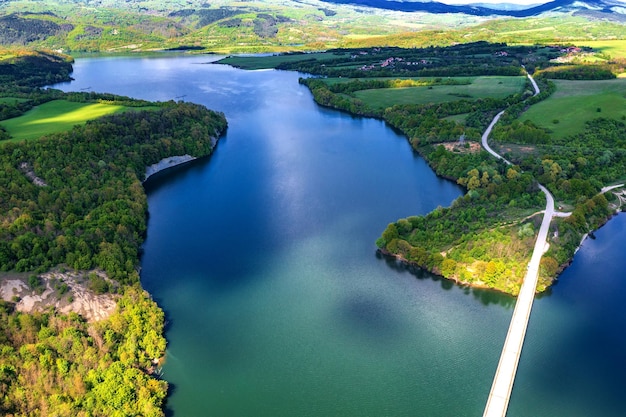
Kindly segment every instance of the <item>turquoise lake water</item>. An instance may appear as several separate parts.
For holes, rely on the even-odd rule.
[[[142,263],[142,283],[168,314],[168,349],[164,377],[173,386],[166,410],[172,416],[482,416],[515,299],[494,292],[462,288],[422,272],[409,270],[377,256],[374,242],[389,222],[447,205],[463,191],[453,183],[437,178],[421,158],[413,153],[407,141],[380,121],[360,118],[317,107],[296,73],[273,71],[243,71],[210,63],[214,56],[164,56],[147,58],[96,58],[76,60],[73,82],[56,86],[69,92],[86,89],[154,100],[187,100],[226,113],[230,126],[212,156],[160,173],[146,183],[150,216]],[[626,216],[620,215],[596,233],[597,239],[587,241],[552,290],[535,301],[508,416],[626,416],[625,258]]]

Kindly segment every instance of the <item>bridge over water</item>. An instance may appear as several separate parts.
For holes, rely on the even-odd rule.
[[[515,307],[486,406],[483,417],[504,417],[506,414],[529,319],[537,284],[540,260],[547,249],[547,239],[550,223],[554,214],[554,199],[548,190],[539,183],[539,187],[546,196],[546,207],[544,215],[531,258]],[[483,135],[482,140],[483,147],[492,155],[510,165],[511,163],[491,149],[488,143],[488,138],[493,127],[504,112],[504,110],[496,115]],[[527,73],[537,96],[540,91],[533,78]]]

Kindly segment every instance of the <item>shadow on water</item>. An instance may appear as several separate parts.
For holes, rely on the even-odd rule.
[[[400,319],[395,313],[393,306],[372,297],[356,295],[347,299],[340,304],[338,315],[343,321],[348,331],[366,339],[370,342],[378,344],[384,344],[399,337],[403,334],[403,326]]]
[[[517,298],[494,290],[487,289],[467,287],[468,292],[471,292],[474,297],[479,300],[483,305],[487,306],[492,304],[499,305],[508,309],[514,308]]]
[[[388,267],[397,272],[402,273],[406,272],[421,280],[429,279],[435,282],[440,282],[441,289],[449,290],[456,286],[461,287],[465,295],[472,295],[484,305],[486,306],[494,304],[502,306],[506,308],[513,308],[517,298],[494,290],[479,288],[475,288],[465,285],[458,284],[454,281],[429,272],[419,267],[397,259],[393,256],[387,255],[377,250],[376,257],[385,261]]]
[[[193,173],[194,172],[201,172],[206,164],[209,162],[213,154],[212,154],[192,160],[182,164],[173,166],[158,172],[152,175],[142,183],[147,194],[153,193],[161,187],[177,181],[180,176],[185,176]]]
[[[176,392],[177,388],[177,387],[174,383],[170,382],[168,382],[168,386],[167,395],[165,400],[163,409],[165,417],[174,417],[175,413],[173,409],[171,409],[168,405],[167,399],[172,397],[172,395]]]

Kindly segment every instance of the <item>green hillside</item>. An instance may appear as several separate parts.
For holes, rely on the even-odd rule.
[[[83,124],[87,121],[93,119],[106,115],[128,110],[128,107],[120,105],[105,103],[82,103],[72,102],[65,100],[54,100],[36,107],[19,117],[0,122],[0,126],[4,127],[14,140],[35,139],[47,134],[61,132],[70,130],[75,125]]]
[[[569,43],[597,45],[605,54],[624,56],[624,48],[614,42],[626,39],[625,24],[597,19],[592,20],[566,13],[552,13],[532,18],[491,18],[454,14],[405,13],[314,1],[269,0],[261,2],[235,2],[220,0],[208,3],[197,0],[167,2],[161,1],[123,1],[115,0],[92,1],[47,0],[43,1],[7,1],[0,3],[0,45],[16,45],[59,50],[69,53],[96,51],[114,53],[168,49],[187,49],[220,52],[306,51],[340,47],[397,46],[409,47],[485,41],[516,43]]]
[[[556,92],[549,98],[543,102],[537,104],[524,113],[522,121],[530,120],[537,125],[550,131],[554,137],[560,139],[583,132],[588,122],[601,117],[621,121],[626,120],[626,79],[621,79],[609,80],[576,81],[568,80],[555,80]]]

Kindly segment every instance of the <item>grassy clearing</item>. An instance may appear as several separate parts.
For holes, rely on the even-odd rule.
[[[470,114],[468,113],[463,113],[465,114],[461,114],[449,116],[444,118],[446,120],[453,121],[459,124],[464,125],[467,117]]]
[[[365,90],[356,92],[355,96],[373,107],[384,108],[399,104],[423,104],[456,101],[461,99],[474,100],[487,97],[502,98],[522,91],[526,83],[525,77],[488,76],[490,77],[467,77],[471,84],[463,85],[439,85],[419,87],[379,89]]]
[[[23,115],[22,116],[0,122],[0,123],[9,133],[14,141],[38,138],[44,135],[59,132],[70,130],[74,125],[83,124],[88,120],[115,113],[129,109],[130,108],[124,106],[99,103],[80,103],[63,100],[55,100],[36,107]]]
[[[626,79],[616,79],[614,80],[584,81],[576,81],[556,80],[557,90],[553,95],[546,100],[536,104],[521,116],[521,120],[531,120],[537,125],[551,130],[556,138],[563,138],[583,131],[586,122],[600,117],[621,120],[626,119]]]

